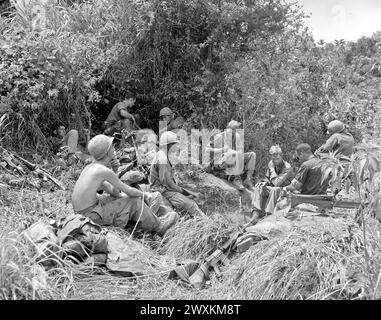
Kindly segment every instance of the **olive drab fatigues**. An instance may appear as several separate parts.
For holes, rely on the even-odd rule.
[[[354,143],[354,139],[352,135],[348,132],[344,131],[340,133],[335,133],[331,135],[324,145],[323,145],[316,151],[322,153],[331,151],[343,156],[349,157],[352,155],[353,151]]]
[[[161,150],[159,150],[151,166],[150,173],[150,179],[151,189],[155,191],[159,191],[176,209],[182,210],[188,212],[191,216],[202,215],[204,214],[198,206],[196,202],[189,198],[184,194],[184,190],[178,185],[174,179],[173,172],[173,168],[169,161],[166,154]]]
[[[49,137],[47,140],[54,152],[58,152],[60,147],[66,146],[70,147],[69,148],[68,152],[69,154],[77,152],[79,135],[77,130],[73,129],[74,130],[71,130],[65,135],[63,139],[61,139],[57,137]]]
[[[128,111],[128,105],[123,101],[118,103],[114,106],[106,119],[104,123],[104,134],[111,136],[112,135],[117,132],[121,132],[124,128],[125,130],[130,131],[134,129],[134,122],[133,120],[135,115],[130,114]],[[129,115],[126,117],[122,117],[120,113],[123,109]]]
[[[185,121],[183,117],[177,117],[159,129],[159,136],[163,133],[167,131],[171,131],[176,133],[181,129],[183,124]]]
[[[269,214],[273,214],[278,200],[281,192],[281,188],[286,186],[290,184],[294,176],[294,172],[291,166],[288,162],[284,161],[278,166],[275,165],[271,159],[268,165],[266,173],[266,179],[268,184],[260,183],[255,186],[252,195],[252,203],[255,208],[263,211]]]
[[[334,152],[336,157],[341,158],[341,160],[348,162],[348,164],[344,165],[344,169],[343,176],[347,175],[349,169],[349,160],[348,158],[352,156],[354,144],[354,139],[352,135],[345,130],[343,132],[337,133],[332,134],[329,138],[324,145],[323,145],[316,151],[317,153]],[[353,183],[353,174],[351,174],[349,180],[346,180],[345,184],[346,184],[345,188],[349,193],[349,188],[351,183]],[[336,186],[331,190],[335,193],[340,191]]]
[[[314,157],[302,163],[295,175],[295,180],[296,180],[303,185],[300,190],[301,194],[310,195],[315,195],[326,194],[329,183],[329,177],[325,177],[322,170],[320,166],[321,160],[315,157]]]
[[[139,220],[141,223],[141,228],[146,231],[156,231],[159,226],[160,222],[157,216],[154,215],[149,207],[144,203],[142,203],[142,197],[133,197],[125,196],[120,198],[116,198],[112,196],[108,196],[102,198],[94,205],[80,211],[75,211],[76,214],[81,214],[91,219],[95,223],[105,226],[110,226],[110,225],[118,227],[125,228],[130,220],[135,221]],[[143,212],[142,209],[142,204],[143,206]]]

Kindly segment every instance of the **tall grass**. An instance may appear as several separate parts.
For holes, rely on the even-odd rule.
[[[65,192],[59,190],[52,192],[45,190],[39,192],[32,189],[15,190],[2,188],[0,197],[0,299],[204,299],[381,299],[381,236],[380,223],[365,211],[365,227],[369,267],[365,263],[363,230],[355,223],[353,211],[336,212],[338,217],[313,218],[309,221],[305,217],[293,227],[292,232],[284,236],[261,241],[242,254],[232,255],[229,266],[221,267],[222,275],[211,274],[211,280],[203,290],[196,290],[178,281],[168,280],[169,270],[177,262],[185,262],[190,259],[200,261],[222,244],[237,227],[231,223],[228,215],[217,214],[180,221],[166,233],[163,239],[144,236],[137,239],[146,249],[141,258],[148,262],[152,256],[151,273],[135,278],[127,278],[112,274],[103,268],[94,267],[91,260],[81,264],[57,258],[56,267],[44,270],[38,266],[35,247],[20,236],[22,229],[40,219],[47,219],[46,213],[58,219],[73,212]],[[61,177],[67,185],[72,185],[72,177],[64,172]],[[117,234],[127,242],[128,234],[119,230]]]

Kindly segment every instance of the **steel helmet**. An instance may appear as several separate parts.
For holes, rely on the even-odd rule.
[[[179,141],[176,133],[169,131],[165,132],[160,136],[160,146],[162,146],[170,144],[178,143]]]
[[[159,116],[161,117],[163,116],[172,115],[173,113],[173,112],[169,107],[165,107],[161,109],[160,112]]]
[[[101,134],[94,137],[89,141],[88,146],[88,150],[90,154],[95,160],[99,160],[105,157],[106,155],[109,151],[112,145],[113,140],[114,138]]]
[[[332,120],[328,125],[328,133],[330,134],[342,132],[345,128],[345,127],[344,123],[338,120]]]

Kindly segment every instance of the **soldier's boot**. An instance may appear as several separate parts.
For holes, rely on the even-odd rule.
[[[172,211],[159,218],[159,225],[156,229],[155,231],[161,236],[163,236],[167,230],[173,226],[177,221],[179,217],[179,216],[176,212]]]
[[[244,189],[244,186],[242,184],[242,180],[240,176],[235,176],[232,182],[235,187],[239,190],[240,190],[240,191]]]

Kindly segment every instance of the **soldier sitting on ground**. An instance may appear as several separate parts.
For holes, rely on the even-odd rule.
[[[178,216],[176,212],[169,212],[164,216],[159,218],[153,214],[151,210],[144,201],[145,196],[143,192],[124,184],[110,168],[112,160],[115,159],[115,151],[112,144],[113,138],[103,135],[98,135],[91,139],[88,145],[89,152],[95,161],[84,168],[75,185],[72,196],[72,202],[73,208],[76,214],[81,214],[89,218],[94,222],[100,225],[110,225],[125,228],[129,221],[141,222],[141,228],[145,231],[153,231],[162,236],[177,220]],[[99,199],[97,193],[98,190],[103,190],[110,194],[107,198]]]
[[[232,119],[228,124],[226,130],[214,136],[206,148],[206,152],[210,152],[211,158],[211,162],[207,169],[207,170],[221,178],[229,180],[233,177],[233,183],[239,190],[243,190],[245,188],[242,184],[242,177],[244,177],[244,184],[248,189],[253,189],[253,185],[252,181],[256,163],[256,152],[243,152],[243,139],[237,130],[242,124]],[[228,161],[230,158],[236,158],[229,165]]]
[[[316,150],[315,154],[333,152],[340,157],[342,156],[346,157],[350,157],[353,153],[354,141],[353,137],[347,130],[344,123],[338,120],[333,120],[328,124],[328,128],[327,133],[331,135],[326,142],[326,143]]]
[[[270,163],[269,161],[264,181],[257,183],[252,194],[252,202],[254,207],[258,210],[257,215],[265,213],[268,214],[273,214],[275,210],[276,205],[281,193],[281,188],[290,184],[294,176],[294,171],[290,164],[282,158],[282,149],[277,145],[271,147],[269,151],[271,158]]]
[[[160,149],[157,153],[150,169],[150,178],[151,190],[160,192],[176,209],[185,211],[191,215],[191,216],[204,215],[204,214],[195,201],[190,198],[198,196],[195,194],[191,193],[178,185],[175,180],[173,174],[173,169],[169,159],[170,152],[174,152],[174,145],[179,142],[177,135],[174,132],[168,131],[162,134],[159,141]]]
[[[321,166],[321,160],[312,153],[310,145],[305,143],[301,143],[296,148],[297,155],[301,164],[294,178],[289,185],[283,188],[284,191],[289,191],[295,193],[300,193],[304,195],[317,195],[326,194],[329,183],[329,178],[325,178]]]
[[[182,127],[185,121],[183,117],[175,117],[175,113],[169,108],[165,107],[160,110],[159,118],[160,116],[160,121],[159,136],[166,131],[171,131],[177,133]]]
[[[66,133],[66,129],[63,124],[59,124],[54,127],[53,136],[48,137],[47,140],[50,147],[55,154],[60,153],[64,147],[66,147],[65,160],[67,160],[69,164],[76,161],[78,157],[79,158],[87,158],[84,152],[86,148],[79,144],[79,134],[77,130],[73,129]],[[85,131],[85,140],[86,140],[84,144],[87,144],[89,135]],[[80,156],[78,155],[80,152]]]
[[[118,103],[113,107],[106,120],[104,123],[104,134],[110,136],[114,135],[116,133],[121,133],[123,129],[129,132],[139,128],[137,123],[137,119],[138,115],[134,114],[134,115],[129,112],[131,107],[135,105],[136,99],[134,93],[127,93],[125,100]]]
[[[350,158],[353,153],[354,143],[354,139],[352,135],[348,132],[344,123],[338,120],[333,120],[328,124],[327,133],[331,135],[326,142],[326,143],[316,150],[315,153],[318,157],[325,153],[332,152],[334,153],[335,157],[339,158],[342,161],[344,170],[343,174],[345,177],[348,173],[350,161]],[[350,174],[350,178],[345,181],[345,189],[348,194],[350,186],[352,177],[354,173]],[[341,187],[335,186],[332,191],[336,194],[340,191]]]

